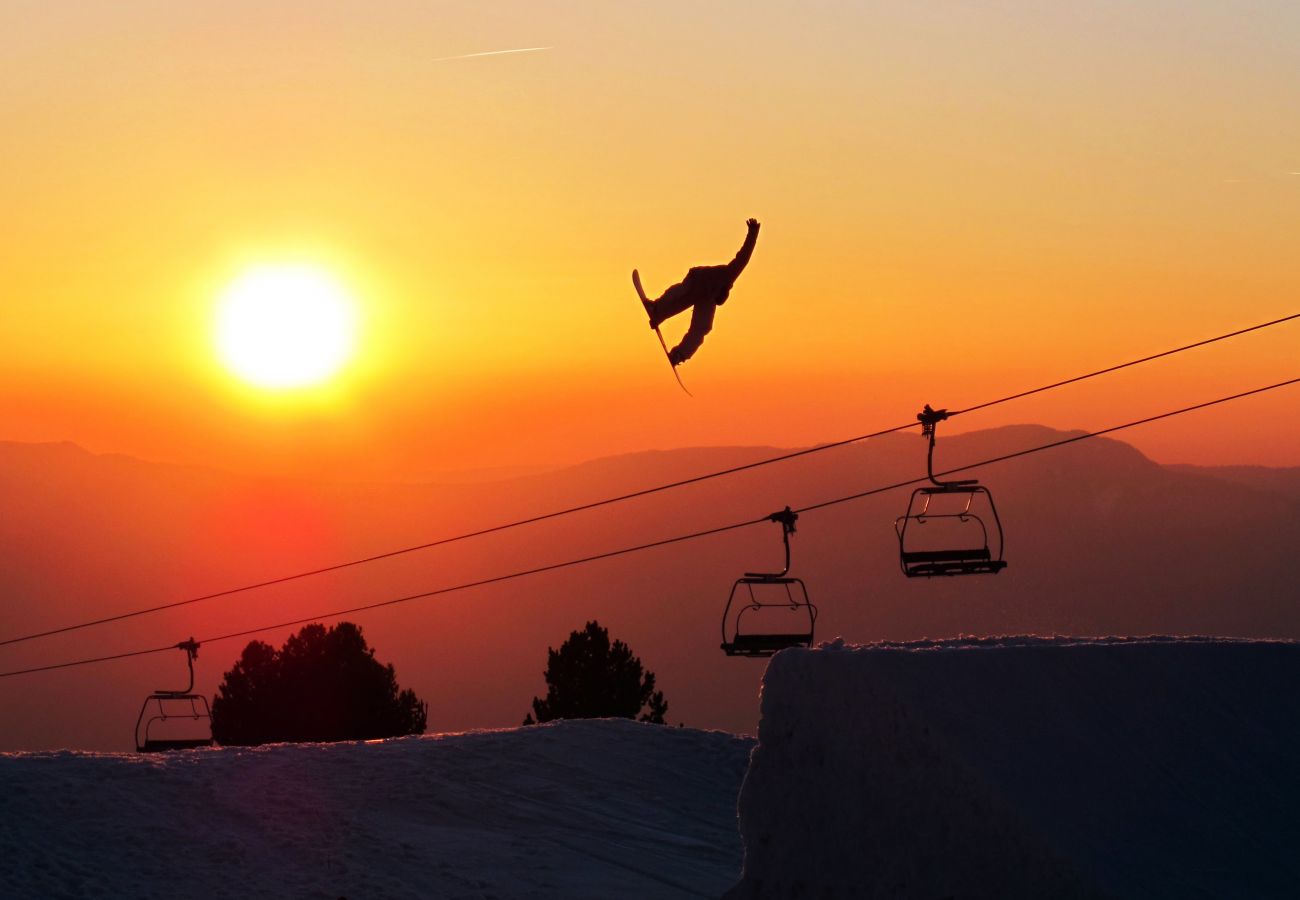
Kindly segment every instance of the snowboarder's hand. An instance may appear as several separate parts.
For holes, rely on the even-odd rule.
[[[746,222],[747,227],[752,230],[756,230],[760,227],[758,221],[754,218],[749,218]]]

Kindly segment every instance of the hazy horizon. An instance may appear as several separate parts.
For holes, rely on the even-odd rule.
[[[828,435],[801,443],[728,443],[650,446],[591,456],[578,455],[546,461],[527,462],[522,460],[490,465],[389,473],[385,478],[377,471],[374,476],[340,470],[304,475],[291,468],[241,468],[200,459],[166,458],[92,446],[69,439],[22,440],[0,437],[0,444],[29,445],[68,445],[95,456],[121,457],[149,464],[208,470],[242,477],[301,480],[341,484],[423,484],[448,486],[482,484],[541,475],[609,460],[646,454],[667,454],[700,450],[768,450],[779,453],[838,442],[856,436],[852,434]],[[1259,459],[1269,457],[1242,446],[1240,456],[1229,456],[1210,462],[1193,462],[1178,455],[1179,448],[1143,440],[1141,428],[1121,433],[1121,440],[1133,446],[1154,462],[1164,466],[1216,469],[1255,467],[1276,470],[1300,468],[1300,456],[1294,461],[1265,462]],[[989,427],[955,425],[944,434],[949,437],[1003,428],[1026,427],[1053,427],[1040,422],[1015,420]],[[1151,443],[1173,455],[1165,458],[1155,455],[1143,445]],[[1087,429],[1066,425],[1052,430],[1079,432]]]

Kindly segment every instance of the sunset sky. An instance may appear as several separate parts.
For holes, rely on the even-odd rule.
[[[73,440],[92,450],[241,471],[341,479],[414,480],[479,468],[547,466],[642,449],[715,444],[802,445],[906,422],[923,403],[959,407],[1300,310],[1300,5],[1290,1],[1043,4],[676,2],[71,3],[19,1],[0,6],[0,205],[0,440]],[[356,302],[356,353],[333,378],[315,387],[274,390],[247,384],[224,366],[217,348],[218,299],[232,283],[257,266],[300,266],[328,274]],[[1067,428],[1096,428],[1300,375],[1298,323],[967,418],[960,430],[1023,421]],[[1300,389],[1294,388],[1125,435],[1161,462],[1300,464]],[[695,265],[726,262],[740,245],[749,215],[764,223],[756,252],[700,353],[680,370],[695,399],[678,391],[629,283],[635,266],[654,296]]]

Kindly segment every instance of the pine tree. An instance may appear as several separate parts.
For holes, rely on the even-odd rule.
[[[212,732],[217,743],[226,745],[257,745],[262,743],[359,740],[423,733],[427,722],[427,705],[410,690],[399,690],[393,666],[379,663],[356,624],[344,622],[328,629],[318,623],[305,626],[278,651],[260,641],[249,642],[235,666],[226,674],[212,705]]]
[[[644,670],[640,661],[622,641],[610,641],[608,631],[595,621],[587,622],[584,631],[573,631],[559,649],[548,648],[548,663],[544,676],[547,686],[546,699],[534,698],[532,702],[533,712],[524,719],[525,725],[557,719],[621,717],[662,724],[668,708],[661,691],[655,691],[655,673]]]

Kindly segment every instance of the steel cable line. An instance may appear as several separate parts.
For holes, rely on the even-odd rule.
[[[1300,318],[1300,313],[1296,313],[1224,334],[1209,338],[1067,379],[958,410],[951,410],[947,413],[949,417],[980,410],[1003,403],[1040,393],[1166,357],[1189,350],[1194,349],[1294,320]]]
[[[399,604],[440,595],[498,583],[552,571],[735,530],[768,521],[765,516],[758,519],[740,522],[574,559],[401,597],[324,613],[303,618],[254,628],[199,640],[200,645],[247,636],[270,630]],[[0,678],[113,660],[176,649],[175,643],[162,647],[146,649],[110,656],[74,661],[0,673]]]
[[[33,633],[0,640],[0,647],[52,636],[283,584],[500,532],[646,496],[841,447],[908,429],[914,426],[913,421],[897,426],[698,475],[679,480],[423,543],[206,594]],[[1299,319],[1300,313],[1296,313],[1118,364],[948,413],[949,417],[980,410],[1166,357]]]
[[[558,570],[714,535],[768,522],[768,515],[759,518],[743,521],[569,560],[433,590],[216,636],[199,641],[200,645],[233,639],[290,626],[386,607]],[[1283,381],[1146,417],[1096,431],[1088,432],[954,468],[935,474],[946,475],[1010,460],[1260,394],[1300,383],[1300,376]],[[164,647],[149,648],[108,656],[76,660],[0,673],[1,678],[66,668],[173,650],[177,645],[170,644]],[[928,481],[926,475],[797,508],[794,512],[803,514]]]
[[[934,473],[936,477],[949,475],[1010,460],[1150,423],[1300,383],[1299,377],[1154,415],[1096,431],[1083,433],[1044,444]],[[929,481],[929,475],[815,504],[795,510],[800,513],[815,511],[888,491]]]
[[[420,544],[220,591],[26,635],[0,640],[0,647],[114,622],[286,583],[458,542],[658,493],[859,442],[915,427],[914,421],[887,429],[816,446],[619,495]]]

